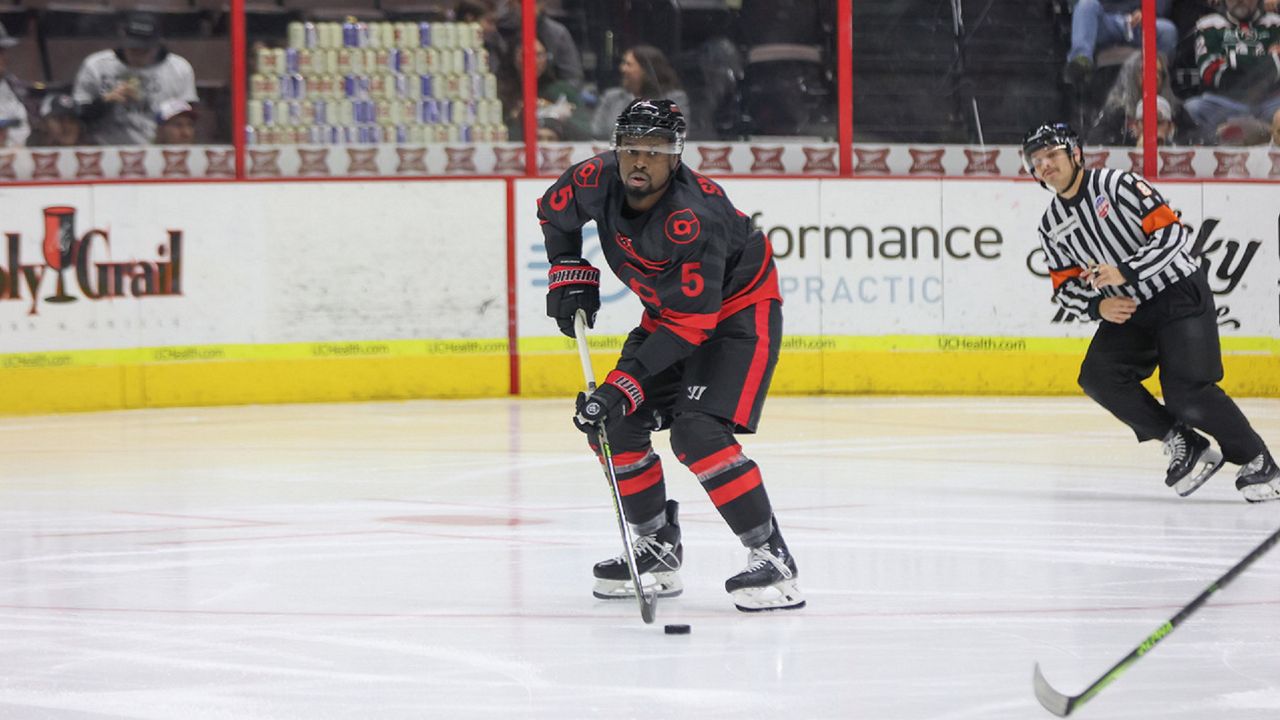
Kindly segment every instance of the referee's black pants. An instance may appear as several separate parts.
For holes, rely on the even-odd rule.
[[[1244,465],[1265,449],[1263,442],[1233,400],[1216,384],[1224,378],[1215,306],[1203,266],[1197,273],[1166,288],[1153,299],[1140,304],[1129,320],[1121,324],[1101,320],[1081,367],[1079,382],[1085,393],[1134,430],[1139,441],[1163,438],[1178,420],[1215,438],[1227,462]],[[1159,365],[1164,406],[1140,383],[1150,376]]]

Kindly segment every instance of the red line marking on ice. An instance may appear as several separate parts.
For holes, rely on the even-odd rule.
[[[450,612],[426,613],[293,611],[289,610],[216,610],[149,608],[122,608],[71,606],[49,606],[0,604],[0,610],[79,613],[152,614],[168,614],[240,617],[304,617],[342,619],[378,619],[391,618],[414,619],[530,619],[555,620],[608,619],[612,616],[591,615],[580,611],[560,613],[504,612],[476,613],[456,613]],[[1036,615],[1146,611],[1163,610],[1181,607],[1179,604],[1092,608],[1007,609],[962,611],[816,613],[805,610],[799,617],[833,619],[872,619],[1032,614]],[[1226,608],[1280,605],[1280,598],[1262,601],[1215,603],[1213,607]],[[731,617],[726,612],[683,612],[685,617],[705,619]]]

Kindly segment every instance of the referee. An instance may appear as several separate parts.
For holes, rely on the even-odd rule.
[[[1195,491],[1219,469],[1224,459],[1241,466],[1235,484],[1249,502],[1280,499],[1280,472],[1266,446],[1232,399],[1217,385],[1223,375],[1215,306],[1204,267],[1186,251],[1187,230],[1158,192],[1139,176],[1115,169],[1084,169],[1080,139],[1067,124],[1042,124],[1024,136],[1023,160],[1030,175],[1057,193],[1039,224],[1039,236],[1048,261],[1056,302],[1080,316],[1101,320],[1083,361],[1078,381],[1085,393],[1130,427],[1140,441],[1161,438],[1170,461],[1165,482],[1183,497]],[[1161,404],[1141,384],[1158,366],[1165,404]],[[1217,440],[1221,453],[1196,429]]]

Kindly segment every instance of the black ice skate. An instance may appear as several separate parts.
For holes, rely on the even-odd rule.
[[[683,553],[680,528],[677,521],[678,505],[674,500],[667,500],[666,507],[667,524],[655,533],[637,537],[634,542],[633,548],[644,593],[656,592],[657,597],[672,597],[680,595],[683,589],[678,573],[682,563]],[[593,591],[594,597],[602,599],[634,599],[635,595],[626,556],[620,556],[595,564],[593,571],[596,582]]]
[[[1280,499],[1280,468],[1276,464],[1269,452],[1265,450],[1239,470],[1236,480],[1236,487],[1249,502],[1260,502]]]
[[[1167,486],[1174,488],[1178,495],[1185,497],[1194,492],[1219,470],[1223,462],[1222,453],[1212,446],[1210,441],[1186,425],[1177,423],[1164,438],[1164,454],[1169,455],[1170,460],[1165,481]]]
[[[747,612],[786,609],[796,609],[804,607],[805,601],[797,585],[798,572],[796,564],[782,537],[775,519],[772,533],[764,544],[750,549],[747,568],[725,581],[725,589],[733,597],[735,605],[740,611]]]

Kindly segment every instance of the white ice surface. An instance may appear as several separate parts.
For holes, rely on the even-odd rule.
[[[621,549],[607,490],[564,401],[493,400],[189,409],[0,419],[0,716],[3,720],[353,718],[553,718],[975,720],[1049,718],[1031,693],[1034,662],[1061,692],[1078,693],[1280,525],[1280,503],[1247,505],[1233,488],[1231,464],[1195,495],[1181,500],[1165,487],[1158,443],[1140,444],[1107,413],[1085,399],[805,398],[770,398],[760,434],[739,438],[761,468],[785,535],[798,560],[808,609],[752,616],[735,612],[721,585],[747,558],[689,472],[671,457],[665,433],[657,437],[671,495],[681,501],[686,555],[683,597],[660,601],[656,625],[642,625],[634,603],[593,600],[589,566]],[[1266,556],[1077,713],[1077,717],[1258,720],[1280,718],[1280,550]],[[1240,403],[1267,440],[1280,443],[1280,401],[1245,400]],[[689,636],[665,636],[660,626],[674,621],[694,626]]]

